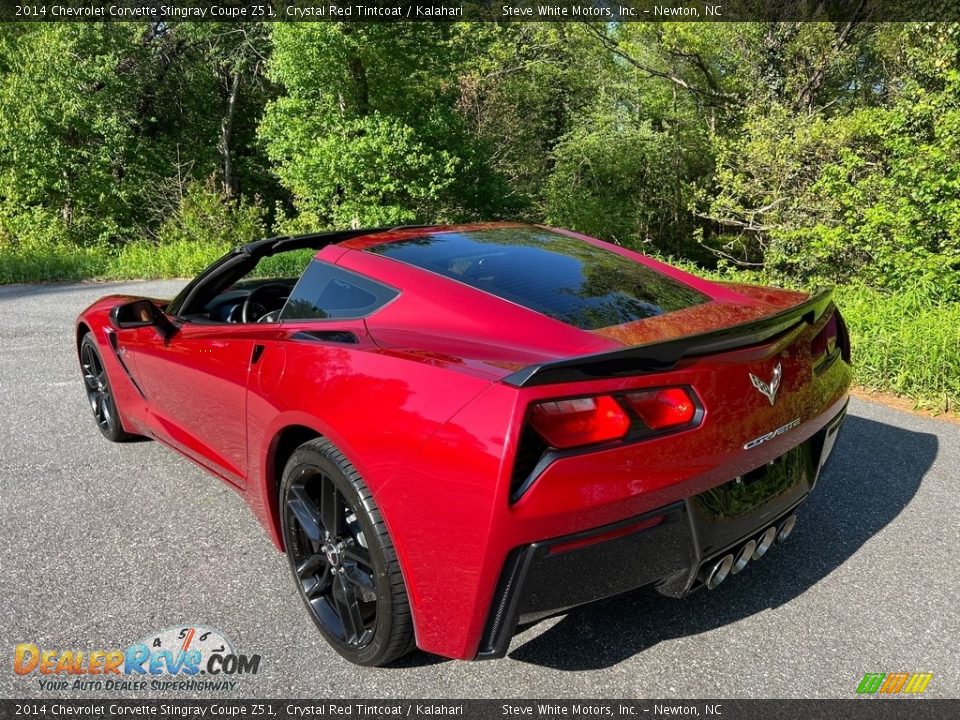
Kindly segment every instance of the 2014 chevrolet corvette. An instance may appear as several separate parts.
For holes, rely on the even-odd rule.
[[[240,491],[286,557],[303,601],[322,634],[341,655],[364,666],[389,663],[414,647],[455,659],[502,657],[518,627],[578,606],[648,585],[676,598],[703,587],[713,589],[786,539],[795,525],[797,509],[816,485],[845,415],[851,372],[848,332],[828,290],[815,294],[707,281],[636,252],[576,233],[533,225],[499,224],[359,230],[261,240],[219,258],[170,301],[112,295],[93,303],[77,319],[76,340],[87,397],[102,435],[116,442],[143,435],[169,445]],[[264,277],[267,259],[284,254],[306,263],[298,277]]]

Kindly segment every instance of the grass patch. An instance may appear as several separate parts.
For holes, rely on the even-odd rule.
[[[303,272],[311,260],[316,254],[316,250],[308,249],[304,249],[287,252],[267,258],[258,263],[254,275],[260,277],[285,278],[298,278]]]
[[[110,261],[110,254],[102,247],[79,247],[68,245],[39,247],[38,248],[0,247],[0,284],[40,282],[61,282],[76,281],[103,276],[107,271]]]
[[[0,247],[0,284],[94,280],[121,280],[183,278],[193,277],[230,249],[232,245],[197,241],[176,241],[164,244],[144,242],[131,243],[118,249],[104,246],[81,248],[73,246],[49,247],[38,250],[26,250]],[[267,258],[258,265],[255,275],[261,277],[298,277],[315,254],[315,250],[305,249]]]
[[[181,241],[162,245],[144,242],[132,243],[119,249],[103,246],[80,247],[64,245],[39,248],[0,248],[0,284],[48,282],[63,282],[87,280],[124,280],[192,277],[230,248],[209,243]]]
[[[108,267],[102,279],[137,279],[188,278],[197,274],[230,249],[228,244],[181,240],[162,244],[143,242],[130,243],[111,255]]]
[[[911,398],[917,405],[936,411],[956,411],[960,406],[960,303],[947,303],[930,299],[920,290],[908,290],[890,294],[859,286],[845,286],[837,289],[836,301],[847,323],[851,337],[852,351],[857,383],[869,389],[891,392]]]

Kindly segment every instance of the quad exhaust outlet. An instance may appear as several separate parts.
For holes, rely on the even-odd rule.
[[[757,543],[752,559],[757,560],[761,558],[772,546],[776,539],[777,533],[777,529],[775,526],[771,526],[761,535]]]
[[[709,570],[705,580],[705,583],[709,590],[715,589],[719,584],[723,582],[729,574],[735,558],[732,554],[728,554],[717,561]]]
[[[757,560],[764,556],[773,545],[785,542],[792,532],[796,524],[797,516],[792,514],[777,525],[772,525],[764,530],[758,537],[749,539],[737,550],[717,558],[706,565],[701,572],[701,578],[708,589],[713,590],[722,583],[728,576],[737,574],[745,568],[751,560]]]
[[[776,543],[781,544],[785,542],[792,532],[796,523],[796,515],[791,515],[781,524],[776,537]]]
[[[755,540],[749,540],[740,550],[737,554],[735,561],[731,570],[731,574],[736,574],[745,568],[752,558],[754,554],[757,544]]]

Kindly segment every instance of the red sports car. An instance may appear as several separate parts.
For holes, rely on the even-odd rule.
[[[505,224],[360,230],[260,240],[223,256],[169,301],[119,296],[101,298],[78,317],[76,339],[88,400],[102,433],[112,441],[147,435],[181,452],[241,492],[288,559],[296,585],[319,629],[339,653],[359,665],[384,665],[414,647],[459,659],[502,657],[517,627],[583,604],[649,585],[672,597],[718,585],[790,535],[802,500],[813,490],[844,418],[851,375],[848,334],[829,292],[813,294],[706,281],[638,253],[571,232],[532,225]]]

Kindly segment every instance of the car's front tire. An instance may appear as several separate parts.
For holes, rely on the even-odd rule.
[[[119,416],[116,403],[103,362],[92,335],[89,331],[82,338],[79,350],[81,369],[83,374],[85,391],[99,429],[105,438],[113,442],[125,442],[137,437],[125,431]]]
[[[282,531],[289,564],[300,594],[318,628],[337,652],[355,664],[369,666],[384,666],[413,649],[413,628],[408,599],[396,554],[383,520],[370,492],[354,467],[329,440],[318,438],[301,445],[291,456],[284,469],[279,497]]]

